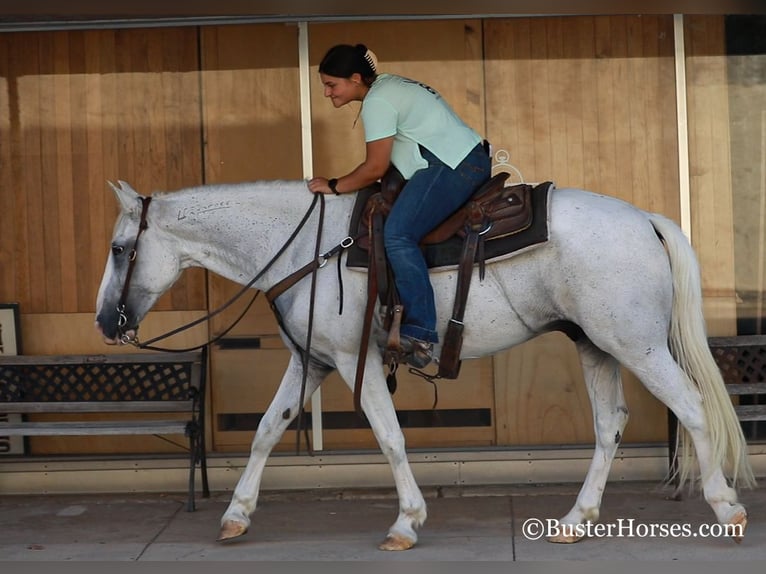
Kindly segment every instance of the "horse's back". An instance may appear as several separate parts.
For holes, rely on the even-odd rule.
[[[621,261],[637,263],[640,256],[639,250],[659,257],[662,261],[666,261],[663,248],[651,220],[651,214],[621,199],[574,188],[565,188],[553,190],[550,204],[550,242],[566,256],[579,259],[583,257],[605,257],[614,262]]]

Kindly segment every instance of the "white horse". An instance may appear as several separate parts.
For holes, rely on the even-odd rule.
[[[673,410],[683,428],[680,435],[694,444],[681,452],[695,452],[703,494],[721,524],[735,524],[743,533],[748,519],[733,486],[755,484],[741,429],[706,340],[698,265],[690,244],[675,223],[662,216],[648,213],[620,200],[576,189],[554,189],[549,201],[550,241],[519,255],[488,265],[483,282],[474,273],[466,314],[462,359],[490,355],[565,325],[573,327],[593,411],[596,441],[594,456],[574,506],[560,521],[563,534],[550,540],[569,543],[579,539],[575,525],[597,521],[608,473],[628,418],[620,377],[619,362],[633,372],[652,394]],[[196,187],[154,196],[144,211],[145,230],[139,231],[144,201],[128,184],[112,185],[121,207],[98,296],[96,325],[108,343],[134,338],[141,319],[187,267],[199,266],[244,285],[261,273],[253,287],[264,291],[313,259],[319,217],[314,214],[283,254],[267,265],[297,227],[313,198],[304,181],[277,181]],[[240,536],[248,530],[267,457],[299,410],[300,396],[308,398],[334,368],[351,387],[354,381],[366,296],[366,274],[343,267],[345,310],[339,317],[339,283],[335,270],[320,269],[316,276],[315,320],[305,395],[301,395],[302,356],[285,331],[297,342],[306,341],[312,281],[308,276],[276,299],[283,322],[283,339],[292,354],[279,388],[256,431],[249,460],[222,518],[219,541]],[[385,381],[384,367],[375,331],[368,346],[360,404],[391,467],[399,499],[399,514],[379,548],[389,550],[407,550],[417,542],[416,530],[426,520],[426,504],[408,463],[405,443]],[[321,251],[328,251],[347,235],[355,195],[328,196]],[[442,337],[452,309],[456,271],[446,270],[431,274],[437,306],[439,332]],[[679,461],[681,483],[697,473],[686,455]],[[133,246],[138,251],[133,266],[129,262]]]

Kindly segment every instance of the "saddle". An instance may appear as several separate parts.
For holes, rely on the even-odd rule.
[[[536,186],[522,184],[505,187],[509,173],[499,173],[480,187],[463,207],[425,236],[420,245],[425,249],[458,242],[462,245],[457,261],[458,277],[452,315],[443,341],[436,378],[458,378],[461,364],[460,357],[464,328],[463,319],[474,266],[478,264],[482,280],[485,272],[485,246],[488,242],[497,244],[530,228],[534,219],[534,213],[546,209],[548,189],[553,185],[549,182]],[[356,246],[366,252],[366,265],[368,269],[368,297],[362,341],[362,350],[367,349],[375,298],[380,300],[383,326],[389,333],[384,358],[394,372],[402,357],[398,330],[403,310],[397,299],[391,272],[386,260],[383,242],[383,224],[406,181],[392,165],[381,181],[380,187],[359,195],[352,219],[351,233],[358,238]],[[538,231],[535,239],[506,250],[512,250],[547,239],[547,217],[542,217],[544,239]],[[542,208],[533,201],[537,188],[544,188],[546,192],[537,194],[543,197]],[[360,362],[357,366],[357,378],[363,368],[364,352],[360,352]],[[392,392],[395,382],[389,374],[389,388]],[[353,266],[350,253],[348,265]]]

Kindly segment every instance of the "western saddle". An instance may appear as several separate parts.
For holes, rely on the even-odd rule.
[[[531,197],[534,186],[526,184],[504,186],[509,174],[504,172],[496,175],[480,187],[463,207],[424,237],[422,245],[438,244],[457,235],[463,239],[462,253],[457,265],[458,278],[453,309],[438,361],[438,374],[434,378],[458,378],[464,326],[463,319],[474,265],[479,264],[481,280],[485,272],[484,242],[519,233],[531,226],[533,213]],[[400,173],[392,166],[381,180],[380,191],[369,197],[361,213],[357,228],[358,246],[368,251],[368,298],[364,319],[364,326],[357,368],[356,395],[360,389],[376,297],[380,302],[380,313],[383,326],[388,334],[383,358],[391,370],[389,377],[389,389],[393,392],[396,384],[394,374],[397,366],[404,358],[399,341],[399,328],[403,310],[399,303],[390,268],[387,263],[383,242],[383,226],[393,204],[406,182]]]

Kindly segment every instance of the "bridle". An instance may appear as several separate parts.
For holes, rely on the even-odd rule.
[[[118,313],[118,334],[122,343],[132,343],[134,339],[122,330],[128,324],[128,318],[125,312],[128,293],[130,284],[137,260],[137,250],[139,240],[144,231],[148,228],[147,217],[148,208],[151,202],[152,197],[140,197],[142,205],[140,220],[137,234],[128,257],[129,262],[124,285],[116,309]]]

